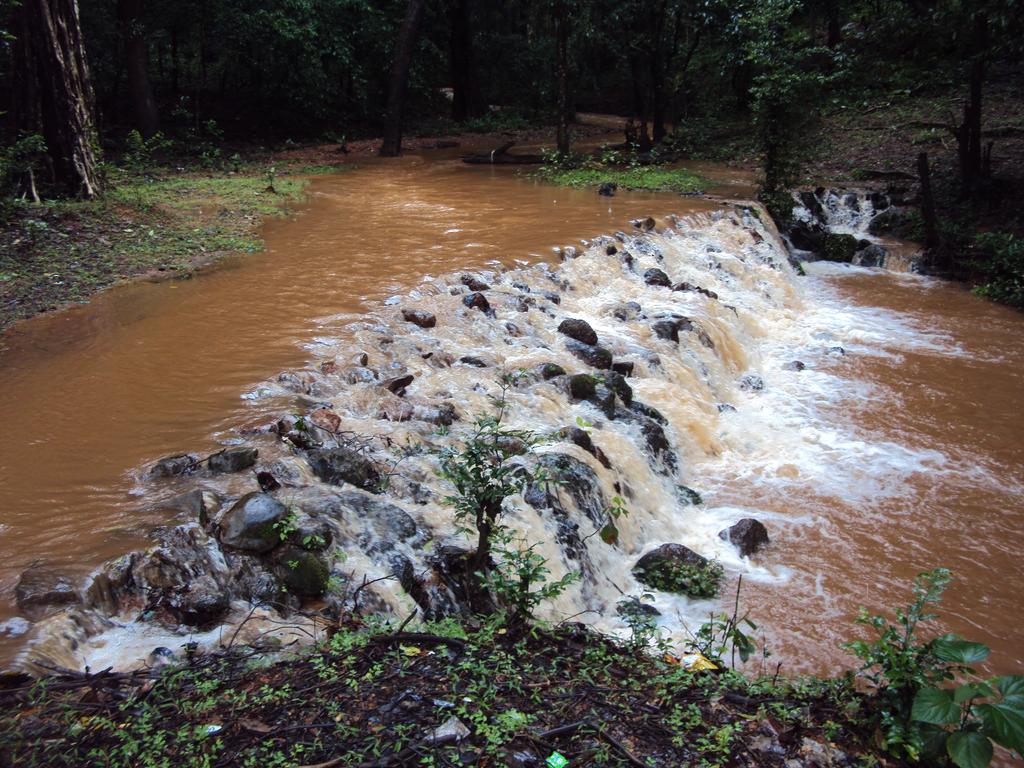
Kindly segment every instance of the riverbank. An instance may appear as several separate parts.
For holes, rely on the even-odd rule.
[[[867,697],[855,692],[848,680],[779,679],[774,661],[754,680],[727,670],[689,671],[672,656],[663,657],[571,624],[550,628],[492,621],[472,629],[450,621],[416,628],[350,625],[329,627],[321,644],[302,652],[280,652],[276,662],[265,663],[251,647],[194,657],[180,665],[122,674],[58,675],[44,680],[8,679],[0,695],[0,752],[9,764],[28,766],[127,766],[177,764],[216,766],[282,766],[511,765],[515,766],[604,765],[668,766],[898,765],[873,747]]]
[[[90,201],[66,200],[14,204],[9,221],[0,233],[0,332],[18,320],[86,301],[97,292],[121,281],[136,279],[185,279],[227,254],[258,252],[264,245],[257,231],[264,217],[284,214],[289,205],[301,199],[307,182],[304,175],[315,169],[294,167],[286,174],[270,173],[271,166],[247,166],[234,170],[206,171],[159,167],[136,173],[111,170],[111,187],[102,198]]]

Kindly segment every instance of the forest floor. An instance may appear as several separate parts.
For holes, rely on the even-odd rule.
[[[253,648],[195,657],[182,666],[120,674],[58,675],[39,681],[10,677],[0,687],[0,764],[27,766],[299,766],[303,768],[413,766],[640,766],[747,766],[760,768],[897,765],[876,751],[866,716],[871,700],[855,691],[849,680],[789,680],[769,677],[748,678],[728,670],[688,671],[673,657],[661,657],[572,625],[549,629],[517,623],[490,622],[471,630],[449,620],[410,632],[383,626],[338,628],[330,639],[299,652],[281,653],[273,664],[261,659]]]

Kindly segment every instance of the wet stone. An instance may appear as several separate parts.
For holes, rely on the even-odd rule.
[[[276,554],[274,572],[289,592],[302,597],[314,597],[323,594],[326,590],[330,576],[329,568],[322,558],[314,553],[298,547],[285,546]]]
[[[463,297],[462,302],[467,308],[476,309],[482,312],[487,313],[492,312],[490,305],[486,297],[481,292],[474,292],[468,294]]]
[[[616,183],[612,182],[602,182],[598,188],[598,195],[608,197],[614,196],[618,187]]]
[[[254,448],[244,447],[227,448],[209,457],[207,464],[210,471],[216,474],[237,472],[253,466],[258,456],[258,450]]]
[[[479,292],[489,290],[491,286],[474,275],[464,274],[460,278],[461,283],[470,289],[470,291]]]
[[[642,308],[640,304],[634,301],[630,301],[616,305],[612,308],[611,313],[615,318],[621,321],[627,321],[636,319],[642,313]]]
[[[602,347],[595,345],[590,345],[570,339],[566,344],[569,351],[576,357],[585,363],[595,368],[602,369],[610,369],[612,362],[612,355],[610,351]]]
[[[409,309],[402,309],[402,315],[404,320],[423,328],[432,328],[436,326],[436,316],[432,313],[423,310]]]
[[[556,377],[565,375],[566,373],[565,369],[560,365],[553,363],[544,363],[539,366],[539,372],[542,379],[546,381],[550,380]]]
[[[679,339],[678,331],[678,327],[676,323],[668,320],[661,320],[654,322],[651,326],[652,330],[658,338],[678,343]]]
[[[364,490],[379,492],[381,476],[371,461],[356,451],[340,446],[332,448],[324,448],[308,451],[306,456],[311,468],[318,478],[327,483],[338,485],[348,483]]]
[[[598,341],[598,336],[590,324],[581,319],[570,318],[562,321],[558,327],[558,331],[563,334],[584,344],[591,345],[596,345]]]
[[[266,493],[254,492],[242,497],[222,518],[220,538],[222,543],[233,548],[256,552],[267,552],[281,542],[279,532],[274,526],[288,515],[288,510],[281,502]]]
[[[64,575],[48,568],[42,564],[34,564],[23,572],[15,588],[15,599],[20,610],[29,618],[38,619],[65,606],[80,602],[80,597],[77,589],[70,579]]]
[[[656,268],[650,268],[645,271],[643,277],[644,281],[647,285],[663,287],[671,287],[671,282],[668,276],[663,270]]]
[[[488,364],[479,358],[474,356],[464,356],[459,358],[459,362],[465,365],[472,367],[483,368],[488,367]]]
[[[576,374],[568,378],[568,388],[570,396],[574,399],[581,400],[587,400],[595,395],[596,387],[596,380],[594,376],[587,374]]]
[[[616,362],[612,364],[612,371],[626,378],[631,377],[634,371],[635,364],[632,362],[624,361],[622,362]]]
[[[393,393],[400,396],[405,393],[405,389],[414,381],[414,376],[411,374],[385,380],[381,385]]]
[[[733,525],[719,532],[719,537],[730,542],[737,547],[741,556],[750,556],[769,544],[769,538],[767,530],[761,522],[753,518],[743,518]]]
[[[766,386],[762,377],[756,374],[747,374],[740,378],[739,388],[744,391],[763,391]]]
[[[785,363],[782,367],[783,370],[800,372],[804,370],[806,366],[802,361],[796,360]]]
[[[194,471],[198,466],[198,458],[190,454],[180,454],[163,458],[157,461],[149,471],[149,477],[154,478],[165,478],[183,475]]]

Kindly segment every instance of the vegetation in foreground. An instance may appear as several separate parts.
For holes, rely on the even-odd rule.
[[[572,573],[550,581],[546,561],[504,523],[511,502],[529,482],[550,481],[542,468],[525,469],[519,459],[541,442],[535,434],[503,425],[510,379],[505,379],[493,413],[479,416],[460,447],[443,451],[441,471],[454,490],[447,500],[477,546],[464,557],[471,617],[430,622],[408,631],[413,615],[397,627],[346,615],[334,620],[318,616],[324,631],[313,647],[293,652],[271,646],[197,655],[187,649],[183,664],[122,674],[59,674],[40,680],[9,675],[0,686],[0,760],[23,766],[299,766],[512,765],[701,766],[859,765],[920,763],[988,768],[995,744],[1024,754],[1024,675],[982,679],[970,667],[987,659],[989,648],[950,634],[923,639],[920,626],[931,619],[951,576],[941,569],[919,576],[912,603],[891,619],[864,612],[860,620],[874,636],[848,644],[863,666],[842,678],[786,680],[762,658],[758,673],[745,677],[734,666],[755,656],[754,624],[739,612],[739,588],[732,616],[713,616],[691,636],[684,657],[672,656],[655,620],[637,598],[627,599],[622,614],[631,634],[627,639],[606,638],[571,622],[553,626],[534,618],[539,604],[562,593],[579,577]],[[628,513],[617,500],[601,537],[608,544],[616,539],[615,520]]]

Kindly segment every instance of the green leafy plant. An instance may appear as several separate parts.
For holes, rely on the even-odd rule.
[[[968,263],[981,277],[983,282],[975,288],[975,293],[990,299],[1016,307],[1024,307],[1024,239],[1006,232],[989,232],[977,235],[973,245],[973,259]]]
[[[508,406],[507,395],[515,380],[515,375],[506,375],[499,380],[500,394],[492,399],[496,410],[476,417],[473,430],[460,446],[445,448],[440,455],[440,474],[454,486],[454,492],[444,500],[454,508],[456,518],[466,533],[476,533],[477,545],[467,564],[476,581],[470,584],[470,601],[476,611],[487,612],[498,606],[509,608],[520,616],[529,616],[539,602],[557,596],[577,577],[571,573],[555,582],[547,582],[548,569],[535,547],[518,540],[502,521],[506,513],[506,500],[524,490],[529,484],[550,482],[546,472],[539,464],[530,469],[512,459],[529,452],[544,440],[532,431],[508,428],[502,423]]]
[[[985,660],[991,651],[983,644],[969,641],[950,633],[922,641],[918,625],[936,618],[935,609],[951,579],[949,570],[941,568],[918,575],[913,589],[914,599],[908,607],[896,611],[894,624],[884,616],[868,614],[863,608],[857,622],[875,630],[876,639],[849,643],[845,646],[864,662],[860,672],[875,689],[875,709],[883,747],[896,756],[917,760],[923,757],[950,760],[961,768],[986,768],[993,757],[993,741],[1019,753],[1024,749],[1024,676],[1007,676],[982,681],[971,666]],[[951,681],[960,681],[954,688],[943,685]]]

